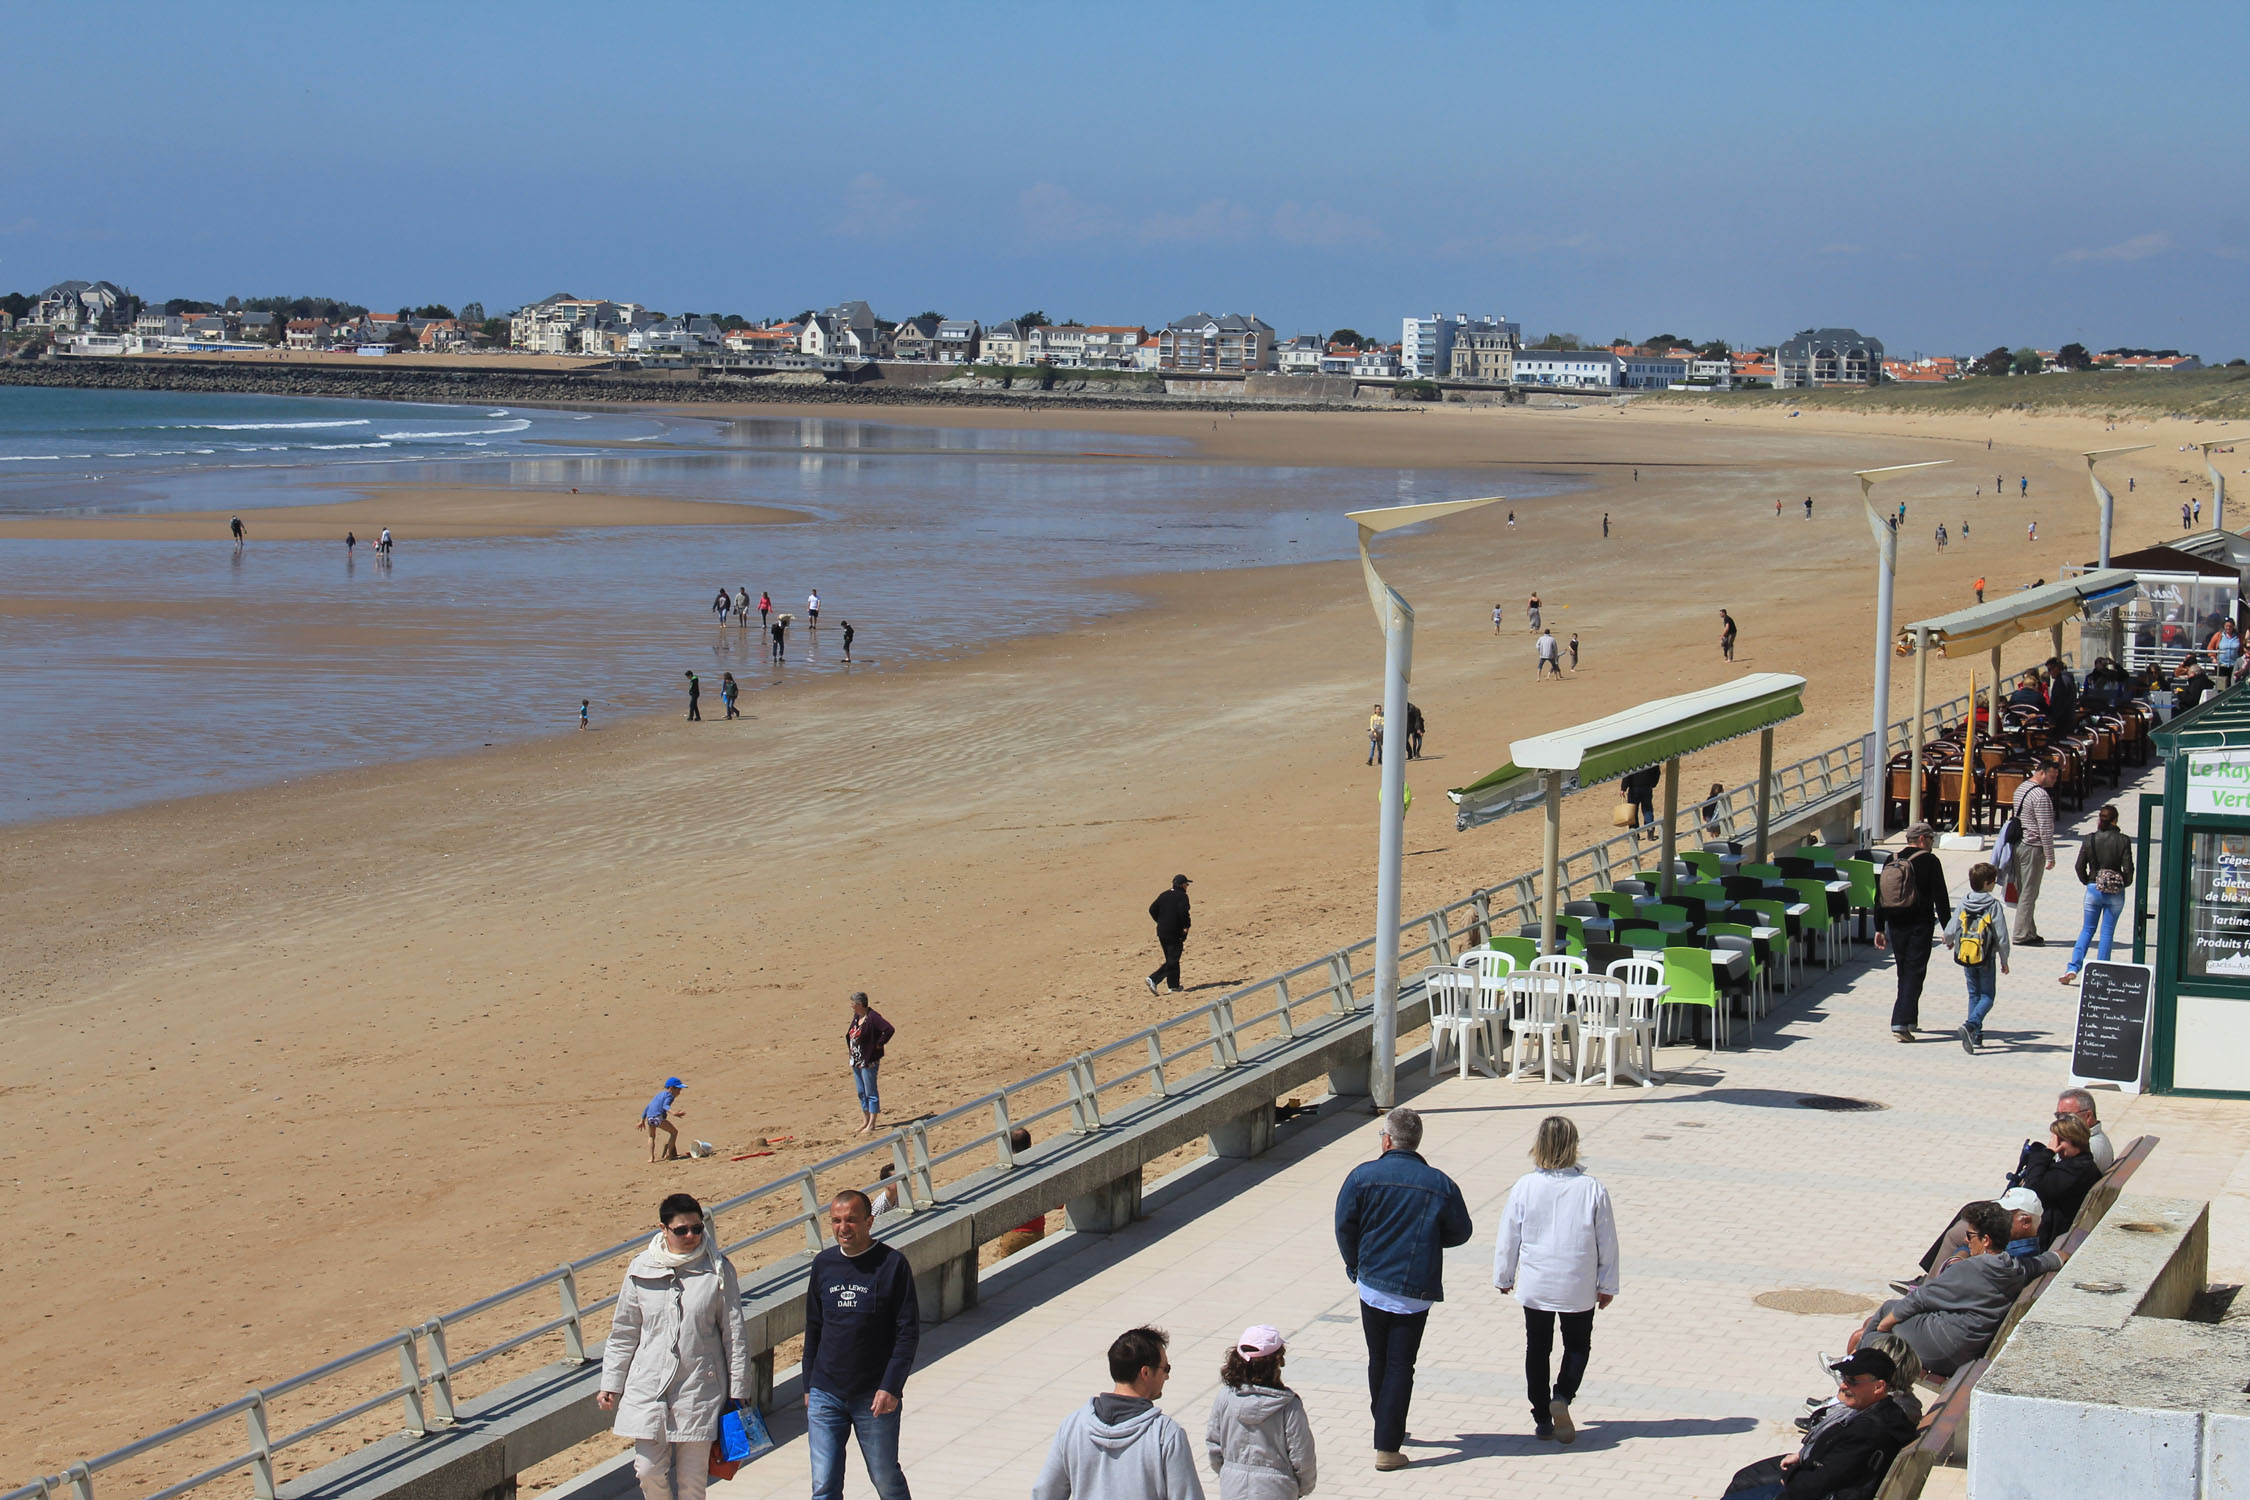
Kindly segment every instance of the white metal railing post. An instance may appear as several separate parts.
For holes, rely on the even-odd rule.
[[[436,1421],[449,1425],[458,1421],[451,1383],[451,1373],[443,1318],[436,1318],[423,1325],[423,1334],[429,1353],[429,1371],[427,1383],[434,1400]]]
[[[1281,1036],[1285,1042],[1296,1039],[1291,1008],[1292,1004],[1286,975],[1281,975],[1273,981],[1278,997],[1276,1010]]]
[[[276,1500],[271,1447],[265,1399],[262,1391],[252,1391],[250,1404],[244,1412],[251,1448],[251,1466],[254,1492],[258,1500]]]
[[[816,1255],[824,1248],[820,1225],[821,1205],[813,1173],[808,1169],[799,1175],[800,1199],[804,1216],[804,1230],[808,1250]]]
[[[574,1270],[567,1264],[560,1268],[557,1282],[562,1316],[566,1321],[563,1331],[566,1347],[566,1356],[570,1361],[583,1364],[587,1361],[582,1316]]]
[[[1005,1092],[993,1095],[993,1110],[999,1169],[1010,1172],[1015,1169],[1016,1163],[1012,1141],[1013,1128],[1010,1121]]]
[[[1084,1115],[1090,1131],[1099,1131],[1103,1126],[1098,1095],[1098,1081],[1094,1062],[1091,1053],[1081,1053],[1072,1065],[1074,1074],[1082,1074],[1081,1095],[1084,1107]]]
[[[918,1119],[909,1126],[910,1147],[909,1156],[919,1158],[918,1164],[911,1165],[906,1172],[910,1179],[908,1194],[917,1213],[935,1207],[938,1202],[934,1184],[932,1159],[928,1141],[926,1124]],[[919,1193],[914,1190],[914,1183],[919,1183]]]
[[[1440,962],[1447,964],[1453,963],[1453,950],[1447,922],[1439,912],[1432,911],[1426,919]]]
[[[921,1206],[912,1187],[914,1168],[905,1135],[894,1133],[890,1143],[892,1160],[893,1175],[905,1190],[905,1205],[910,1212],[920,1212]],[[907,1130],[915,1129],[914,1125],[908,1125]]]
[[[1167,1090],[1162,1049],[1156,1032],[1152,1029],[1146,1037],[1151,1079],[1151,1091],[1154,1097],[1161,1099],[1167,1097]]]
[[[422,1398],[423,1384],[416,1351],[416,1340],[412,1329],[401,1330],[399,1338],[399,1359],[401,1370],[402,1401],[407,1433],[418,1437],[427,1435],[428,1425]]]
[[[1347,1014],[1357,1009],[1356,998],[1353,993],[1348,954],[1341,949],[1330,955],[1328,961],[1331,977],[1331,992],[1337,1014]]]
[[[1487,943],[1492,938],[1490,899],[1489,892],[1481,888],[1471,894],[1470,898],[1479,930]]]
[[[64,1472],[71,1488],[73,1500],[93,1500],[92,1472],[90,1467],[82,1461],[72,1465]]]

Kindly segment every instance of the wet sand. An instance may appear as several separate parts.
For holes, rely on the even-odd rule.
[[[551,536],[572,529],[647,526],[728,526],[783,524],[812,520],[810,514],[782,507],[644,496],[457,486],[356,485],[331,485],[340,493],[334,502],[226,511],[62,515],[0,518],[0,538],[55,540],[187,540],[228,537],[230,516],[241,515],[251,541],[315,541],[339,543],[349,530],[370,546],[387,524],[397,540]]]
[[[1138,612],[954,661],[788,684],[735,723],[649,718],[517,746],[0,831],[0,1155],[0,1251],[31,1314],[0,1333],[0,1394],[20,1415],[0,1442],[0,1473],[49,1471],[619,1237],[674,1187],[723,1197],[836,1150],[854,1120],[841,1039],[846,991],[864,987],[900,1029],[883,1077],[889,1114],[937,1109],[1370,931],[1376,774],[1362,763],[1382,648],[1354,566],[1322,564],[1134,580]],[[1963,605],[1978,573],[2000,591],[2084,558],[2094,515],[2073,449],[2153,439],[2137,495],[2120,494],[2120,546],[2175,534],[2190,425],[2015,424],[1986,455],[1984,423],[1705,422],[1697,412],[1589,409],[1336,416],[942,412],[916,422],[1109,429],[1189,437],[1210,461],[1453,468],[1485,462],[1585,476],[1592,491],[1470,514],[1382,545],[1382,567],[1420,610],[1414,695],[1432,725],[1408,821],[1406,909],[1419,911],[1530,867],[1538,834],[1528,821],[1456,835],[1444,791],[1498,765],[1510,740],[1749,669],[1806,674],[1808,712],[1779,736],[1787,759],[1858,734],[1868,721],[1871,546],[1849,469],[1938,457],[1962,464],[1895,487],[1912,508],[1899,585],[1900,621]],[[762,1134],[797,1138],[773,1158],[648,1166],[634,1114],[666,1072],[687,1077],[685,1133],[744,1150]],[[1150,998],[1147,902],[1177,869],[1196,877],[1187,997]],[[1536,685],[1522,604],[1536,588],[1559,635],[1581,634],[1581,674]],[[1755,749],[1730,745],[1686,765],[1685,785],[1743,778]],[[1607,832],[1610,797],[1566,803],[1566,848]],[[2030,474],[2032,499],[1968,499],[1978,469]],[[1975,534],[1939,557],[1926,533],[1967,513]],[[1717,660],[1718,608],[1743,627],[1735,668]],[[1934,663],[1932,691],[1957,692],[1973,663]]]

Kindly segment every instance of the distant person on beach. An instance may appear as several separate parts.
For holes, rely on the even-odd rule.
[[[1559,659],[1558,643],[1550,630],[1543,630],[1536,642],[1535,671],[1540,680],[1545,680],[1551,672],[1554,679],[1560,681],[1562,674]]]
[[[785,660],[786,641],[786,630],[791,621],[791,616],[783,614],[774,621],[770,628],[771,656],[772,661],[779,662]]]
[[[1368,726],[1369,744],[1368,758],[1366,764],[1372,766],[1381,761],[1384,726],[1381,703],[1374,704]]]
[[[2191,515],[2190,506],[2184,501],[2181,506],[2181,523],[2183,531],[2191,528]]]
[[[1400,1449],[1406,1434],[1417,1358],[1432,1307],[1444,1297],[1442,1277],[1443,1249],[1467,1243],[1475,1230],[1459,1186],[1420,1156],[1423,1117],[1411,1108],[1398,1107],[1386,1114],[1379,1134],[1380,1157],[1354,1167],[1342,1187],[1334,1210],[1334,1232],[1346,1276],[1355,1286],[1369,1363],[1375,1468],[1388,1471],[1405,1467],[1409,1461]]]
[[[686,672],[688,697],[687,720],[691,722],[699,722],[701,717],[699,708],[700,682],[696,673],[691,670]]]
[[[738,1271],[710,1240],[699,1200],[685,1192],[663,1198],[656,1237],[627,1267],[603,1353],[597,1408],[617,1413],[612,1431],[633,1441],[634,1470],[643,1500],[703,1500],[712,1446],[729,1400],[750,1391],[750,1346],[744,1325]]]
[[[808,628],[816,631],[818,625],[820,605],[820,599],[817,589],[809,594],[807,603],[808,615]]]
[[[1808,519],[1812,518],[1814,508],[1813,501],[1813,497],[1807,496],[1804,501],[1804,516]]]
[[[880,1110],[879,1087],[879,1067],[888,1044],[895,1034],[895,1028],[880,1013],[873,1010],[866,992],[854,992],[850,997],[852,1012],[846,1031],[847,1050],[863,1120],[856,1134],[872,1134],[877,1129]]]
[[[1493,605],[1492,618],[1494,632],[1497,636],[1502,633],[1504,611],[1501,603],[1497,602]]]
[[[1724,783],[1715,781],[1711,785],[1705,802],[1700,809],[1700,819],[1705,839],[1714,842],[1723,838],[1721,819],[1725,793]]]
[[[2028,492],[2028,476],[2019,476],[2019,496],[2027,496]]]
[[[1540,597],[1535,591],[1529,598],[1527,609],[1528,627],[1535,632],[1541,630],[1541,602]]]
[[[1317,1477],[1316,1448],[1301,1398],[1281,1381],[1286,1352],[1282,1333],[1267,1324],[1245,1328],[1221,1363],[1222,1388],[1214,1401],[1206,1429],[1206,1455],[1213,1471],[1219,1476],[1221,1500],[1297,1500],[1314,1488]]]
[[[393,548],[393,538],[391,530],[387,525],[380,529],[378,541],[378,552],[387,558]]]
[[[768,623],[771,610],[770,594],[762,591],[759,599],[758,606],[761,622],[761,630],[765,629]]]
[[[240,544],[246,537],[246,527],[239,516],[235,516],[230,519],[230,529],[233,540]]]
[[[345,541],[348,559],[356,546],[356,535],[348,529]]]
[[[2027,524],[2027,542],[2033,543],[2037,542],[2037,522],[2034,518]]]
[[[728,671],[723,674],[721,688],[722,699],[725,706],[724,718],[730,720],[740,717],[737,702],[739,687],[732,673]]]
[[[649,1137],[650,1162],[679,1159],[677,1148],[678,1130],[671,1122],[674,1117],[684,1118],[684,1110],[679,1109],[677,1101],[685,1082],[675,1075],[666,1079],[660,1089],[644,1108],[641,1117],[641,1127]],[[657,1148],[657,1139],[660,1132],[665,1138],[664,1150],[660,1159]]]
[[[581,699],[579,730],[583,731],[589,728],[590,714],[590,700]]]
[[[1574,631],[1569,639],[1568,645],[1569,661],[1571,671],[1574,676],[1579,668],[1580,646],[1578,634]]]
[[[1975,581],[1973,586],[1977,603],[1985,602],[1984,596],[1986,585],[1986,579],[1980,575]]]
[[[1605,511],[1602,520],[1602,535],[1606,540],[1610,535],[1611,530],[1609,513]]]
[[[1181,1426],[1156,1407],[1173,1369],[1167,1354],[1168,1335],[1153,1327],[1138,1327],[1121,1334],[1108,1349],[1107,1362],[1113,1388],[1071,1412],[1060,1425],[1031,1491],[1031,1500],[1205,1500],[1189,1438]]]
[[[903,1254],[873,1238],[873,1205],[864,1193],[845,1189],[828,1204],[832,1244],[812,1258],[804,1307],[803,1377],[813,1500],[842,1500],[844,1447],[847,1435],[855,1436],[877,1500],[909,1500],[909,1485],[898,1460],[902,1394],[918,1351],[921,1319],[914,1273]]]
[[[1409,760],[1421,758],[1423,737],[1426,729],[1426,722],[1420,709],[1410,701],[1408,705],[1407,730],[1407,756]]]
[[[1180,971],[1180,958],[1192,924],[1191,905],[1187,888],[1192,882],[1189,877],[1178,873],[1167,888],[1152,901],[1148,912],[1154,923],[1163,961],[1144,981],[1152,995],[1158,994],[1158,981],[1162,980],[1173,993],[1183,989]]]
[[[841,623],[842,643],[843,652],[842,660],[848,664],[851,660],[852,645],[856,631],[850,621],[844,619]]]
[[[1726,609],[1722,608],[1720,612],[1722,620],[1722,629],[1719,641],[1723,661],[1732,662],[1735,656],[1735,648],[1738,631],[1736,623]]]
[[[1774,509],[1775,517],[1780,518],[1783,507],[1783,502],[1778,496],[1775,501]]]
[[[741,586],[738,591],[735,606],[735,617],[738,623],[746,624],[750,606],[750,602],[746,586]]]
[[[718,591],[711,608],[722,627],[726,622],[732,610],[732,598],[722,586]]]

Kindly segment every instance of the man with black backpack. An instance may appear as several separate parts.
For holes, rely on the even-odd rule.
[[[1948,922],[1942,936],[1963,971],[1969,1001],[1965,1022],[1958,1033],[1963,1050],[1973,1055],[1982,1047],[1982,1024],[1996,1000],[1996,974],[2008,972],[2009,944],[2005,911],[1995,890],[1999,872],[1994,865],[1980,861],[1969,870],[1969,889],[1959,909]]]
[[[1879,878],[1876,947],[1892,951],[1897,969],[1897,994],[1891,1019],[1893,1037],[1904,1044],[1914,1041],[1921,993],[1938,925],[1952,921],[1952,910],[1943,865],[1933,851],[1934,829],[1923,821],[1905,831],[1906,851],[1884,866]]]

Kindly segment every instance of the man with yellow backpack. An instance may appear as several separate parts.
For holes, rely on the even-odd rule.
[[[1958,1034],[1964,1051],[1974,1055],[1982,1045],[1982,1024],[1996,1000],[1996,974],[2008,972],[2010,941],[2004,909],[1995,889],[2000,873],[1993,864],[1981,862],[1969,869],[1969,889],[1941,934],[1965,977],[1968,1001],[1967,1019]]]

